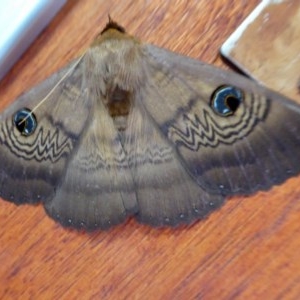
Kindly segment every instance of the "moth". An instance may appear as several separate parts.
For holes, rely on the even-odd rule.
[[[48,215],[63,225],[88,230],[105,229],[122,222],[132,215],[140,222],[155,226],[174,226],[203,218],[222,204],[226,198],[235,195],[248,195],[281,183],[300,172],[300,106],[280,95],[242,76],[236,74],[140,41],[126,33],[123,27],[111,20],[83,55],[20,97],[0,115],[0,197],[16,204],[42,203]]]

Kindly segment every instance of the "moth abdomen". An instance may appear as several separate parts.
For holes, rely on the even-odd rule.
[[[105,103],[104,103],[111,118],[113,119],[115,127],[118,131],[122,131],[126,130],[127,126],[127,121],[129,113],[130,112],[133,101],[132,94],[130,91],[122,89],[117,85],[117,86],[112,89],[109,89],[107,94],[105,98]]]
[[[132,93],[129,91],[122,89],[117,86],[113,89],[114,90],[109,91],[107,97],[107,101],[106,105],[110,115],[114,118],[114,117],[121,116],[127,116],[129,113],[132,101]]]

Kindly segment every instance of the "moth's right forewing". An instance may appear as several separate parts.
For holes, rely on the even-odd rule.
[[[249,194],[259,190],[265,190],[300,172],[300,106],[278,94],[269,90],[246,78],[232,72],[228,72],[187,57],[150,45],[144,45],[145,55],[147,59],[148,81],[143,90],[143,104],[150,115],[165,136],[175,147],[187,172],[191,174],[201,187],[213,193],[220,193],[225,195],[244,194]],[[238,100],[240,104],[236,112],[230,116],[222,115],[215,111],[212,105],[214,97],[214,92],[225,85],[240,90],[242,97]]]

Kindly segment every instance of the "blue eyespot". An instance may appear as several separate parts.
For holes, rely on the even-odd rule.
[[[218,114],[222,116],[230,116],[234,114],[242,102],[244,97],[243,92],[235,87],[231,86],[222,86],[217,89],[216,89],[212,95],[211,104],[212,107],[214,111]]]
[[[30,109],[24,108],[16,112],[13,118],[14,125],[15,125],[17,129],[22,135],[26,136],[30,136],[35,130],[37,126],[37,121],[35,116]]]

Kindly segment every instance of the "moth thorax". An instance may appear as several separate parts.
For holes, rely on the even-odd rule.
[[[132,100],[132,92],[123,89],[118,86],[116,86],[113,88],[108,90],[108,91],[105,104],[110,115],[113,118],[115,126],[117,130],[122,131],[126,129],[127,125],[127,119],[129,112],[131,108]]]

